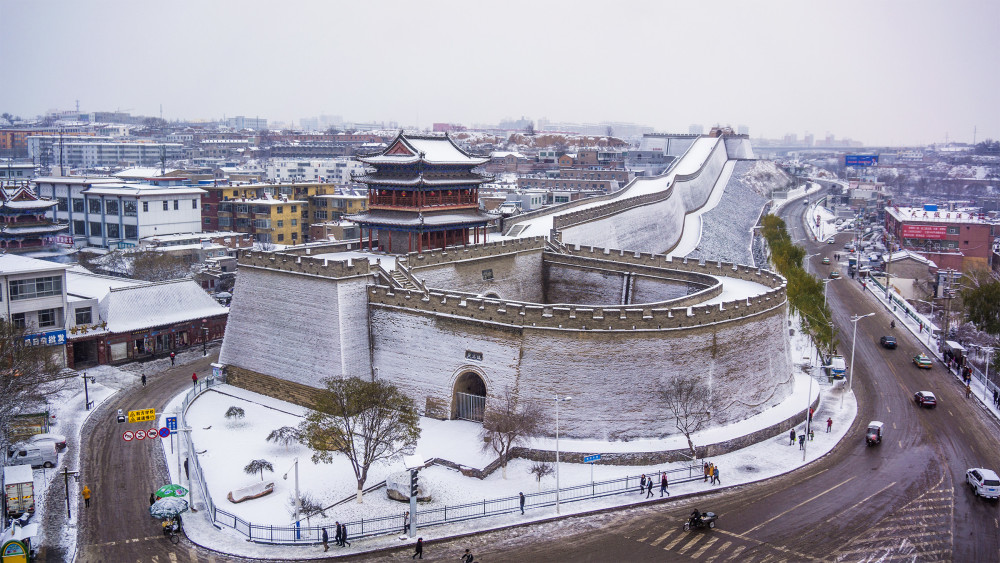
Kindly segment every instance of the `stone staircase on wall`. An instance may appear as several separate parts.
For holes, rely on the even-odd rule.
[[[393,282],[393,286],[402,289],[416,292],[421,291],[410,279],[397,269],[393,269],[390,273]]]

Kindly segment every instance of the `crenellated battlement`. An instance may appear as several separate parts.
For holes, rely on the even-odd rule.
[[[372,271],[368,259],[356,259],[334,260],[289,254],[278,252],[245,251],[240,253],[237,264],[241,267],[260,268],[279,271],[337,279],[369,275]]]
[[[518,252],[540,250],[545,247],[546,238],[541,236],[471,245],[449,247],[443,250],[438,249],[421,253],[411,252],[399,260],[405,260],[406,266],[412,270],[423,267],[466,260],[485,258]]]

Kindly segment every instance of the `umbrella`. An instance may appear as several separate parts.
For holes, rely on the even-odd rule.
[[[157,500],[154,504],[150,506],[150,512],[151,516],[162,519],[175,517],[188,509],[188,501],[181,499],[172,497],[168,497]]]
[[[188,490],[182,486],[174,484],[169,484],[160,488],[154,493],[156,497],[160,498],[173,497],[182,497],[188,494]]]

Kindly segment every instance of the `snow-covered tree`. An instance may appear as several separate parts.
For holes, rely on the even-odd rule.
[[[674,419],[676,429],[686,437],[690,451],[693,457],[697,455],[691,436],[710,420],[711,414],[711,391],[700,376],[693,374],[683,374],[677,376],[665,385],[660,392],[662,402],[669,413]]]
[[[0,451],[6,451],[6,447],[12,440],[11,433],[13,416],[27,412],[38,412],[38,408],[44,405],[46,396],[60,390],[68,384],[80,385],[79,378],[74,374],[68,375],[61,373],[50,347],[43,345],[30,345],[30,336],[38,332],[34,326],[20,327],[0,317]]]
[[[245,411],[240,407],[236,406],[232,406],[227,409],[224,416],[228,419],[243,419],[245,416]]]
[[[244,467],[244,473],[251,475],[258,473],[261,473],[261,479],[263,482],[264,476],[263,478],[264,471],[274,472],[273,466],[269,461],[262,459],[253,460]]]
[[[285,447],[286,451],[289,445],[299,442],[301,439],[301,433],[297,428],[289,426],[284,426],[270,432],[266,439],[269,442],[274,442]]]
[[[393,385],[383,380],[371,381],[353,378],[329,378],[324,380],[325,388],[318,392],[314,407],[299,427],[307,442],[314,451],[312,458],[314,462],[332,462],[333,456],[332,449],[340,449],[350,461],[357,480],[357,502],[361,503],[368,470],[373,463],[390,459],[413,450],[420,435],[419,418],[412,400]]]
[[[537,403],[526,401],[519,405],[517,397],[508,387],[502,396],[496,401],[488,404],[485,412],[481,434],[483,441],[482,450],[486,452],[492,450],[500,457],[502,476],[506,480],[506,468],[512,449],[525,443],[532,437],[539,434],[546,418]]]

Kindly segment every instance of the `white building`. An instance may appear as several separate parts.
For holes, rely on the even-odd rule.
[[[267,119],[263,118],[251,118],[243,116],[237,116],[235,117],[224,119],[224,124],[228,127],[238,130],[243,130],[247,129],[254,130],[263,130],[267,129]]]
[[[50,219],[68,224],[76,247],[93,246],[107,248],[134,247],[144,238],[161,235],[198,232],[202,230],[200,200],[205,191],[197,187],[178,185],[156,185],[118,182],[109,178],[51,177],[36,179],[36,192],[39,196],[53,199],[58,203],[49,214]]]
[[[0,185],[7,186],[13,186],[26,184],[35,176],[35,165],[31,164],[7,162],[0,162]]]
[[[53,166],[61,165],[74,168],[86,168],[136,166],[146,166],[160,164],[162,159],[173,160],[183,158],[183,145],[179,143],[166,143],[150,141],[134,141],[116,140],[111,137],[62,137],[51,135],[44,136],[29,136],[26,140],[29,157],[36,161],[42,161]]]
[[[342,157],[340,158],[315,160],[293,159],[272,159],[266,165],[266,178],[272,182],[285,182],[296,181],[340,183],[345,184],[351,182],[352,173],[362,174],[364,170],[364,165],[353,158]]]
[[[67,300],[66,287],[66,270],[71,266],[12,254],[1,254],[0,259],[0,274],[2,281],[0,288],[0,299],[5,304],[0,309],[0,315],[15,326],[28,328],[31,337],[25,339],[26,344],[51,346],[59,365],[65,365],[66,323]]]

